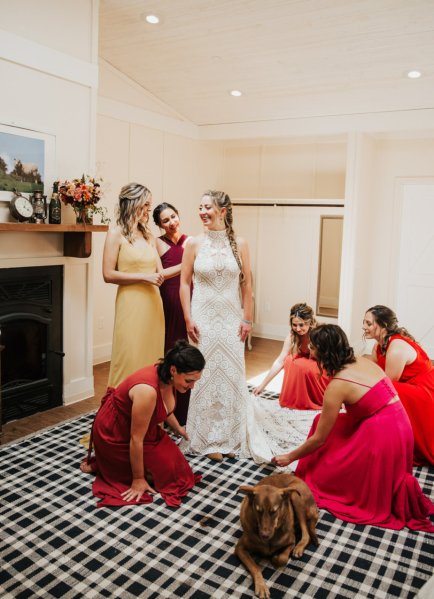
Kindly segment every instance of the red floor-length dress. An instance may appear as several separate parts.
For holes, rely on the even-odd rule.
[[[296,474],[308,484],[319,507],[327,510],[342,520],[358,524],[367,524],[398,530],[406,526],[411,529],[434,532],[434,526],[426,516],[434,514],[434,503],[424,495],[417,480],[412,474],[413,435],[407,414],[399,401],[389,404],[396,392],[390,380],[385,377],[367,391],[359,401],[346,407],[347,413],[340,413],[334,426],[324,445],[298,462]],[[316,429],[320,415],[316,415],[309,436],[313,434]]]
[[[158,425],[168,417],[161,395],[156,366],[146,366],[128,377],[115,389],[111,387],[107,390],[93,424],[92,435],[97,471],[92,490],[94,495],[101,499],[97,506],[116,506],[141,503],[146,504],[152,502],[152,495],[145,493],[139,501],[126,502],[120,495],[131,487],[132,473],[130,463],[130,439],[132,403],[129,397],[129,390],[137,384],[148,384],[157,391],[157,400],[143,444],[144,471],[152,475],[154,489],[159,492],[167,505],[175,507],[180,506],[181,500],[200,479],[199,475],[194,475],[186,459],[167,433]]]
[[[415,342],[400,335],[392,335],[389,340],[386,350],[386,355],[382,354],[378,344],[376,349],[378,365],[385,370],[387,351],[394,339],[401,339],[415,349],[417,356],[414,362],[404,368],[399,381],[392,381],[394,386],[409,417],[415,439],[414,454],[414,464],[419,465],[434,464],[434,367],[425,351]]]
[[[304,410],[317,409],[321,409],[323,402],[323,397],[325,389],[329,381],[325,374],[320,376],[317,362],[309,358],[309,354],[299,353],[297,355],[289,354],[284,361],[284,376],[279,401],[280,405],[287,408]]]
[[[180,279],[180,275],[168,279],[161,285],[160,290],[162,300],[165,319],[165,353],[174,346],[175,342],[180,339],[187,339],[187,334],[186,327],[179,295]],[[181,264],[184,250],[183,245],[188,236],[182,234],[177,243],[175,243],[165,236],[159,238],[170,247],[160,258],[164,269]],[[177,404],[174,413],[180,424],[185,425],[187,417],[190,395],[190,389],[185,394],[177,393]]]

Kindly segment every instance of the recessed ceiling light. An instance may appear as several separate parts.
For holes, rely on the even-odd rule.
[[[160,22],[160,18],[156,15],[154,14],[150,14],[145,16],[145,20],[150,24],[157,24]]]
[[[412,70],[407,73],[407,77],[412,79],[416,79],[420,77],[421,77],[422,73],[420,71],[416,70]]]
[[[237,90],[232,90],[228,93],[231,93],[229,94],[235,97],[239,97],[243,95],[241,91]]]

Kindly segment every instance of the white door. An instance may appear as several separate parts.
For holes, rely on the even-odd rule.
[[[404,183],[402,189],[401,235],[398,268],[398,282],[396,308],[399,323],[406,328],[424,348],[430,357],[434,360],[434,183]]]

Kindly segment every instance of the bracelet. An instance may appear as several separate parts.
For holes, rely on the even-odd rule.
[[[242,319],[242,322],[248,325],[252,325],[253,323],[253,321],[247,320],[246,319]]]

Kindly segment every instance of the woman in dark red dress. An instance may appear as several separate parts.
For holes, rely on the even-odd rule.
[[[178,339],[187,339],[187,333],[179,293],[181,264],[185,245],[188,236],[180,232],[180,222],[178,210],[169,203],[161,203],[153,210],[153,218],[156,225],[166,232],[156,240],[157,250],[161,259],[165,281],[160,288],[165,319],[165,352],[172,348]],[[178,394],[175,415],[182,426],[186,423],[190,394],[190,390],[183,394]]]
[[[425,351],[403,327],[398,326],[398,321],[395,313],[388,307],[381,305],[375,305],[366,312],[363,323],[364,337],[368,339],[375,339],[377,342],[373,349],[373,359],[386,373],[390,378],[408,415],[413,431],[415,440],[414,455],[414,465],[434,465],[434,367]]]
[[[125,379],[118,387],[107,390],[93,424],[90,445],[87,459],[83,461],[80,467],[83,472],[94,472],[96,476],[93,486],[93,495],[101,499],[98,507],[152,502],[152,495],[159,492],[168,506],[178,507],[183,498],[201,477],[194,475],[188,463],[175,443],[159,424],[165,421],[177,435],[189,439],[185,429],[178,422],[173,412],[175,407],[174,390],[182,393],[193,388],[195,383],[200,379],[205,363],[203,356],[199,350],[181,339],[157,365],[146,366]],[[92,445],[96,453],[91,457]]]

